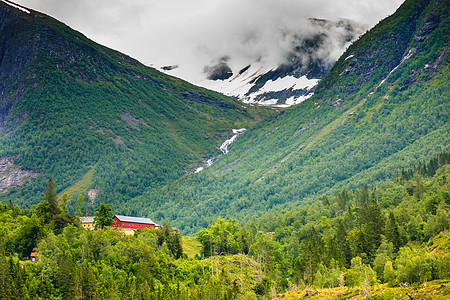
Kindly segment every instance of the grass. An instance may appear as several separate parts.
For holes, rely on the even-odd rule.
[[[196,254],[200,255],[201,251],[201,245],[200,243],[195,236],[183,236],[183,249],[185,254],[190,258],[194,258],[196,255]]]
[[[57,195],[58,198],[62,197],[63,194],[66,193],[69,195],[74,195],[86,193],[90,186],[91,186],[93,174],[94,174],[97,164],[95,164],[82,178],[73,185],[61,192]]]
[[[441,232],[435,237],[428,242],[428,246],[429,252],[431,255],[432,253],[442,257],[446,255],[450,250],[450,235],[447,230],[442,232]]]
[[[386,284],[380,284],[373,287],[368,298],[369,299],[384,299],[395,300],[411,299],[410,296],[414,299],[450,299],[450,282],[447,280],[434,280],[436,281],[427,282],[420,284],[415,284],[404,288],[399,286],[391,287]],[[311,299],[364,299],[366,298],[361,288],[357,287],[336,287],[338,288],[318,289],[306,289],[299,291],[291,291],[282,294],[278,294],[276,299],[302,299],[306,298]]]

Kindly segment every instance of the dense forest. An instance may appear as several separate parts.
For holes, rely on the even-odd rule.
[[[81,227],[77,217],[67,211],[67,195],[57,199],[55,183],[49,180],[40,203],[26,210],[21,209],[12,201],[0,207],[1,229],[0,275],[2,282],[0,293],[2,299],[270,299],[276,297],[295,297],[303,293],[317,293],[325,288],[339,288],[343,297],[377,295],[378,299],[390,299],[392,290],[401,285],[410,289],[427,282],[443,296],[450,292],[447,282],[450,275],[449,239],[450,173],[450,153],[441,153],[438,157],[409,169],[401,169],[396,172],[396,179],[369,190],[366,185],[352,191],[343,190],[332,197],[325,197],[308,206],[301,207],[281,215],[269,215],[259,220],[240,224],[235,220],[217,219],[215,223],[199,231],[197,237],[202,249],[187,256],[180,231],[166,224],[158,229],[139,229],[132,235],[107,227],[91,231]],[[110,206],[102,203],[96,210],[95,215],[99,225],[104,216],[112,218]],[[37,251],[37,263],[26,260],[32,251]],[[80,197],[78,213],[83,209],[83,198]]]

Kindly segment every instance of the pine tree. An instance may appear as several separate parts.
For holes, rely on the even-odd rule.
[[[316,273],[317,267],[321,261],[321,259],[323,252],[323,243],[321,237],[317,232],[313,225],[310,230],[307,234],[301,245],[300,266],[304,274],[304,278],[307,282],[312,283],[314,274]]]
[[[76,291],[75,278],[76,270],[75,261],[70,253],[64,253],[59,260],[59,267],[57,273],[57,278],[59,289],[63,299],[75,299]]]
[[[55,186],[51,178],[47,181],[47,185],[44,192],[44,196],[42,201],[37,205],[36,209],[38,213],[43,219],[45,223],[50,223],[54,216],[55,216],[61,213],[59,206]]]
[[[77,217],[81,217],[82,215],[82,208],[84,205],[85,204],[84,197],[82,194],[80,194],[77,199],[76,204],[76,211],[75,213]]]
[[[109,226],[114,223],[113,219],[114,215],[111,208],[109,204],[104,204],[102,201],[100,205],[96,210],[95,213],[95,218],[96,226],[99,227],[103,228]]]
[[[399,230],[399,227],[394,215],[393,212],[390,212],[386,224],[385,231],[385,235],[388,241],[392,243],[393,244],[396,251],[400,248],[403,244]]]
[[[342,220],[339,220],[339,222],[337,228],[336,236],[337,246],[338,255],[337,260],[341,265],[341,266],[348,267],[350,263],[351,259],[351,252],[347,236],[347,233],[344,224]]]
[[[385,218],[382,212],[380,207],[374,201],[369,205],[363,205],[360,210],[358,219],[361,227],[361,231],[363,235],[362,247],[364,252],[372,259],[375,255],[376,250],[377,250],[381,243],[381,236],[384,232],[385,224]]]

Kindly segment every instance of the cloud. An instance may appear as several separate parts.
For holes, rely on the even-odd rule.
[[[296,37],[311,34],[314,29],[306,19],[313,17],[334,20],[344,18],[372,26],[381,19],[393,13],[402,0],[381,0],[373,1],[351,0],[192,0],[94,0],[14,0],[19,4],[48,14],[62,21],[95,41],[125,53],[148,65],[161,66],[165,64],[176,64],[185,65],[187,69],[203,70],[204,66],[223,56],[229,56],[233,58],[228,64],[243,64],[250,59],[264,57],[274,64],[284,59]],[[328,52],[317,55],[327,55],[336,60],[341,52],[335,54],[330,48]],[[336,41],[329,40],[329,46],[335,46]]]

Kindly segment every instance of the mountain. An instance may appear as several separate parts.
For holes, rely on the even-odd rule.
[[[346,189],[358,190],[364,184],[372,185],[392,177],[395,169],[406,167],[450,149],[449,126],[449,4],[440,0],[407,0],[396,12],[362,36],[346,50],[315,88],[314,95],[299,105],[275,112],[261,107],[252,107],[219,94],[197,87],[148,67],[122,54],[92,42],[63,24],[43,14],[11,5],[8,1],[0,2],[0,59],[2,125],[0,151],[3,192],[0,196],[2,202],[10,200],[24,207],[39,202],[46,178],[53,177],[60,192],[65,191],[75,197],[82,193],[89,197],[94,208],[101,201],[111,204],[116,214],[148,216],[160,223],[167,222],[190,234],[210,224],[219,216],[248,220],[272,213],[280,213]]]
[[[183,62],[161,67],[161,71],[186,79],[190,78],[193,83],[222,93],[236,98],[243,102],[279,108],[298,104],[313,95],[315,84],[328,73],[340,54],[367,29],[365,26],[349,20],[331,21],[320,19],[307,19],[301,28],[295,30],[291,28],[285,29],[274,47],[281,47],[278,51],[262,55],[253,60],[247,55],[238,52],[233,55],[225,55],[213,58],[212,62],[206,62],[202,70],[198,70],[199,75],[191,78],[183,68]]]
[[[312,202],[345,189],[358,189],[366,183],[373,187],[377,182],[393,177],[395,169],[409,166],[422,160],[428,159],[450,148],[449,47],[449,2],[437,0],[408,0],[391,16],[382,21],[350,46],[334,65],[330,72],[318,85],[313,96],[299,105],[278,112],[276,116],[253,127],[240,135],[227,154],[221,157],[211,166],[170,186],[145,194],[132,205],[146,201],[149,205],[146,211],[158,211],[158,219],[167,221],[187,232],[194,232],[206,226],[219,216],[226,216],[246,221],[270,213],[282,213],[302,204]]]
[[[203,164],[204,159],[220,155],[219,145],[233,134],[231,129],[249,127],[265,115],[271,115],[268,110],[251,107],[220,94],[197,87],[148,67],[125,55],[97,44],[53,18],[7,1],[0,1],[0,166],[1,173],[0,184],[2,202],[10,200],[26,208],[42,199],[42,188],[48,178],[53,178],[59,191],[67,191],[74,197],[83,192],[93,204],[99,201],[121,203],[124,208],[128,200],[190,173]],[[125,211],[129,214],[137,215],[138,211]]]

